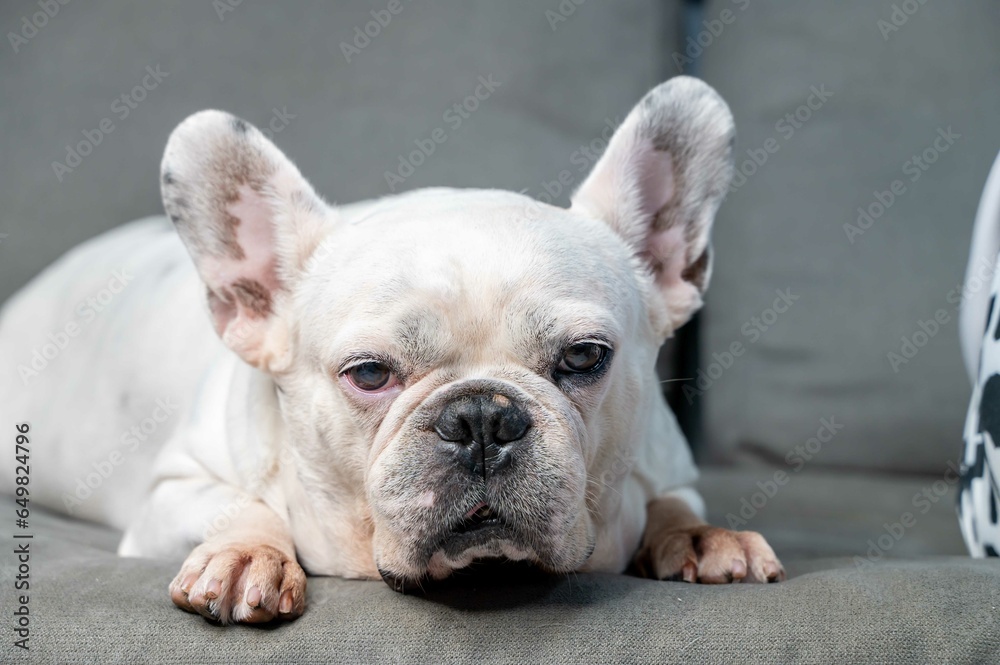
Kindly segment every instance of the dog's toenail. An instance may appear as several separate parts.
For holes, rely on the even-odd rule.
[[[190,574],[182,581],[181,586],[181,591],[186,594],[189,593],[191,588],[198,578],[198,576],[194,574]]]
[[[746,576],[747,572],[746,563],[743,561],[738,559],[734,559],[732,563],[731,572],[731,576],[735,579],[740,579]]]
[[[291,591],[287,591],[280,597],[279,611],[284,614],[290,613],[292,609],[292,602],[293,600]]]
[[[249,606],[255,608],[259,606],[261,601],[262,595],[260,589],[255,586],[250,588],[248,592],[246,601]]]
[[[210,599],[214,599],[221,595],[221,581],[216,579],[212,579],[207,586],[205,593],[205,596]]]

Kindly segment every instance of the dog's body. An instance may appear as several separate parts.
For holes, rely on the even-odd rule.
[[[723,102],[705,85],[682,76],[652,91],[627,119],[567,211],[516,194],[484,190],[428,190],[335,209],[328,208],[278,150],[245,122],[218,112],[197,113],[174,132],[163,161],[163,200],[184,244],[164,220],[126,226],[73,252],[10,303],[0,324],[6,385],[0,387],[5,420],[33,422],[35,499],[127,530],[119,551],[125,555],[189,557],[170,589],[177,605],[225,621],[260,621],[302,613],[306,570],[314,574],[383,578],[398,590],[490,557],[530,561],[550,571],[622,571],[633,561],[644,574],[695,581],[774,580],[784,572],[760,536],[704,526],[691,456],[661,393],[653,367],[659,345],[698,308],[709,275],[708,230],[731,177],[732,120]],[[83,318],[55,356],[31,367],[32,353],[76,313]],[[104,287],[113,293],[107,303],[76,309]],[[94,496],[76,492],[82,478]],[[86,482],[93,467],[101,482]]]

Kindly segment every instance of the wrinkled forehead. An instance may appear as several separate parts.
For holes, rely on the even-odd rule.
[[[462,334],[481,340],[503,333],[507,337],[569,334],[575,329],[620,336],[635,319],[640,299],[638,278],[626,248],[604,224],[519,196],[496,191],[403,198],[396,204],[384,204],[344,222],[320,251],[300,296],[315,326],[334,326],[346,337],[362,335],[418,338]]]

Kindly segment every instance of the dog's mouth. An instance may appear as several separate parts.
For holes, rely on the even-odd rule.
[[[466,550],[477,547],[488,547],[501,541],[511,541],[518,540],[515,531],[504,517],[485,501],[479,501],[466,512],[464,517],[443,534],[439,549],[449,556],[458,558]]]
[[[487,571],[503,568],[513,571],[532,571],[549,574],[566,572],[589,558],[594,550],[596,540],[590,536],[587,551],[582,560],[568,566],[563,552],[547,548],[545,540],[545,525],[536,524],[526,527],[518,522],[516,508],[510,515],[499,511],[485,500],[478,500],[464,513],[459,513],[437,533],[433,540],[418,546],[428,557],[418,566],[422,571],[408,576],[397,574],[387,567],[379,566],[379,572],[390,588],[403,593],[422,593],[456,579],[468,581]]]
[[[479,547],[489,547],[494,542],[515,540],[515,534],[501,514],[485,501],[479,501],[468,510],[461,519],[444,532],[434,549],[451,557],[460,557],[469,549]],[[433,575],[425,575],[418,579],[407,579],[380,568],[379,572],[388,585],[395,590],[405,593],[423,592],[442,583],[444,578],[435,579]],[[511,561],[498,552],[483,559],[476,559],[477,562],[488,561]],[[461,572],[465,568],[456,568],[453,572]]]
[[[465,515],[463,521],[458,524],[453,528],[453,532],[457,534],[471,533],[479,530],[503,526],[504,522],[500,515],[489,506],[485,501],[481,501],[470,509]]]

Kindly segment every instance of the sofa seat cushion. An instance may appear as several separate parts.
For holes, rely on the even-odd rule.
[[[456,662],[747,662],[751,663],[824,662],[995,662],[1000,655],[1000,562],[953,557],[878,563],[857,568],[851,559],[786,561],[792,578],[783,584],[710,586],[650,581],[622,575],[584,574],[559,578],[471,579],[430,592],[427,597],[401,596],[382,583],[310,578],[307,614],[293,623],[268,627],[218,626],[173,607],[165,591],[180,562],[116,558],[117,532],[34,510],[31,517],[30,653],[13,653],[16,661],[108,663],[171,662],[181,663]],[[3,557],[3,585],[11,590],[16,572],[11,556]]]

